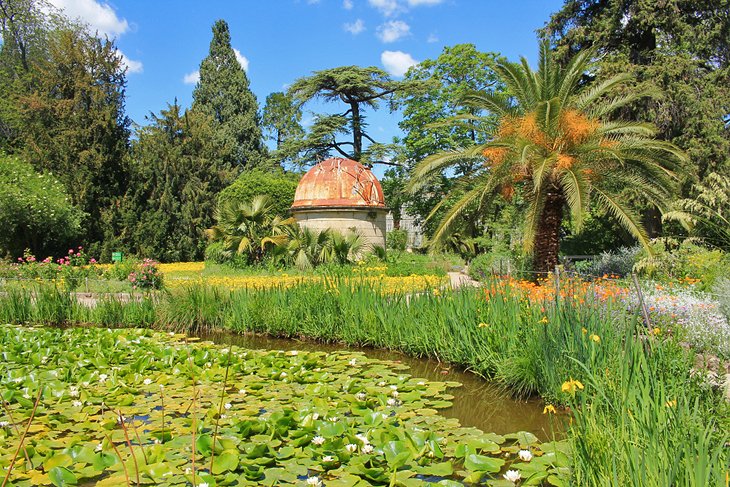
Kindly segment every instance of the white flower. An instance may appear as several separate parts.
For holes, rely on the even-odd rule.
[[[7,421],[0,421],[0,428],[5,428],[9,426],[11,424]]]
[[[360,401],[364,401],[365,400],[367,396],[366,393],[362,392],[358,392],[355,397]]]
[[[108,379],[108,375],[106,374],[100,374],[99,377],[99,381],[102,382],[106,381]]]
[[[381,381],[376,384],[378,385],[376,386],[383,387],[387,384],[383,381]]]
[[[242,395],[246,395],[247,393],[248,392],[244,389],[239,389],[238,393]]]
[[[389,406],[393,406],[397,405],[397,400],[393,398],[389,398],[391,399],[388,399],[387,404]]]
[[[425,382],[424,381],[421,381],[417,382],[417,385],[420,386],[424,386],[425,384]]]
[[[523,461],[527,462],[531,461],[533,457],[532,453],[528,450],[520,450],[518,453],[519,458]]]
[[[212,363],[210,362],[206,362],[205,365],[205,367],[209,367],[208,368],[212,367]]]
[[[322,486],[322,482],[320,480],[316,475],[315,477],[311,477],[307,478],[306,483],[307,485],[312,486],[318,487]]]
[[[320,436],[315,436],[312,440],[311,442],[316,445],[320,446],[325,442],[325,438],[324,438]]]
[[[76,400],[77,401],[73,401],[72,405],[75,407],[80,407],[84,404],[80,401]]]
[[[390,389],[394,391],[398,390],[397,389],[397,385],[390,385]]]
[[[221,348],[221,353],[223,354],[227,354],[229,351],[229,349],[227,348],[223,348],[222,350]]]
[[[327,455],[322,458],[322,461],[326,463],[334,462],[334,460],[335,460],[333,456]]]
[[[286,372],[282,372],[280,376],[282,378],[288,377],[287,376],[288,374]]]
[[[349,365],[354,367],[355,365],[356,367],[357,362],[358,361],[354,358],[349,361]]]
[[[357,439],[363,443],[363,445],[367,445],[370,443],[366,436],[359,434],[355,436]]]
[[[350,453],[354,453],[357,449],[357,445],[350,443],[345,446],[346,451],[347,451]]]
[[[146,385],[150,385],[152,382],[153,381],[149,378],[145,378],[147,379],[144,379],[143,384]]]
[[[293,356],[297,356],[299,352],[295,350],[289,352],[289,355]]]
[[[374,450],[373,446],[369,444],[367,444],[362,447],[362,453],[367,454],[369,454],[373,452]]]
[[[206,482],[202,482],[197,484],[198,487],[207,487],[210,485]]]
[[[391,397],[397,398],[399,394],[398,391],[394,390],[395,391],[392,391],[391,395],[393,396]]]
[[[314,420],[318,420],[319,416],[319,414],[317,413],[313,413],[312,415],[312,419]]]
[[[79,392],[78,388],[74,387],[70,387],[69,393],[70,397],[79,397]]]
[[[329,420],[331,422],[337,422],[339,418],[335,416],[334,417],[330,417]]]
[[[505,479],[513,483],[515,483],[520,480],[521,476],[519,471],[517,470],[508,470],[503,476]]]
[[[173,332],[169,332],[168,335],[172,337],[173,336],[176,334]]]
[[[224,406],[225,409],[228,410],[232,408],[232,407],[231,403],[226,403]]]
[[[82,386],[85,387],[89,387],[90,383],[91,382],[85,381],[83,383],[82,381]]]
[[[102,444],[100,443],[95,447],[95,451],[97,452],[101,452],[103,448]]]
[[[191,474],[191,468],[189,467],[188,466],[185,470],[185,475],[187,475]]]

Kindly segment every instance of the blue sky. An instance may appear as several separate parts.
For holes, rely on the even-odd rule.
[[[562,0],[497,1],[493,0],[188,0],[164,1],[120,0],[108,2],[101,0],[50,0],[72,17],[81,18],[93,28],[114,38],[128,65],[127,112],[134,122],[144,124],[147,113],[159,111],[176,98],[185,107],[191,103],[196,70],[208,51],[212,25],[218,18],[229,22],[233,47],[238,50],[261,108],[268,93],[283,90],[296,79],[317,70],[344,65],[377,66],[389,71],[397,80],[408,65],[424,59],[437,57],[444,47],[461,43],[474,43],[479,50],[499,52],[513,60],[522,54],[534,62],[537,51],[536,30],[544,25],[550,14],[561,7]],[[397,126],[400,115],[383,109],[369,117],[372,133],[379,141],[388,142],[399,133]]]

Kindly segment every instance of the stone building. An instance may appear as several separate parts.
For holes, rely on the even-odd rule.
[[[300,226],[320,231],[327,229],[332,229],[343,233],[354,231],[362,237],[368,247],[377,246],[385,247],[386,217],[388,210],[385,205],[383,192],[380,183],[368,168],[353,160],[338,158],[330,158],[314,166],[303,176],[298,185],[291,211]]]

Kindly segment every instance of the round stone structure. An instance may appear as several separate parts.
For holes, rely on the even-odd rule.
[[[351,231],[361,235],[367,247],[380,246],[385,247],[386,221],[387,208],[385,204],[382,188],[378,180],[367,167],[353,160],[341,158],[330,158],[312,167],[301,179],[296,190],[291,212],[300,226],[319,231],[330,229],[344,233]]]

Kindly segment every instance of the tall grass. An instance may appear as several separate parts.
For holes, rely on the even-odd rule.
[[[44,323],[98,323],[107,326],[127,325],[160,327],[189,332],[226,329],[237,332],[257,332],[283,337],[305,337],[323,341],[400,350],[416,357],[426,356],[457,364],[499,382],[518,396],[540,395],[549,403],[570,405],[575,480],[577,485],[613,486],[724,485],[729,456],[724,447],[727,437],[723,431],[730,422],[730,411],[720,394],[689,374],[694,356],[669,338],[645,335],[641,320],[616,301],[593,298],[589,293],[578,300],[532,300],[508,287],[499,287],[499,293],[475,289],[407,295],[381,293],[369,283],[336,278],[320,283],[309,283],[290,288],[226,290],[194,286],[161,296],[158,303],[148,297],[127,302],[113,299],[100,300],[94,308],[85,308],[61,290],[48,290],[32,295],[14,291],[0,297],[0,318],[7,322]],[[573,394],[562,391],[562,384],[572,378],[581,381],[586,388]]]

